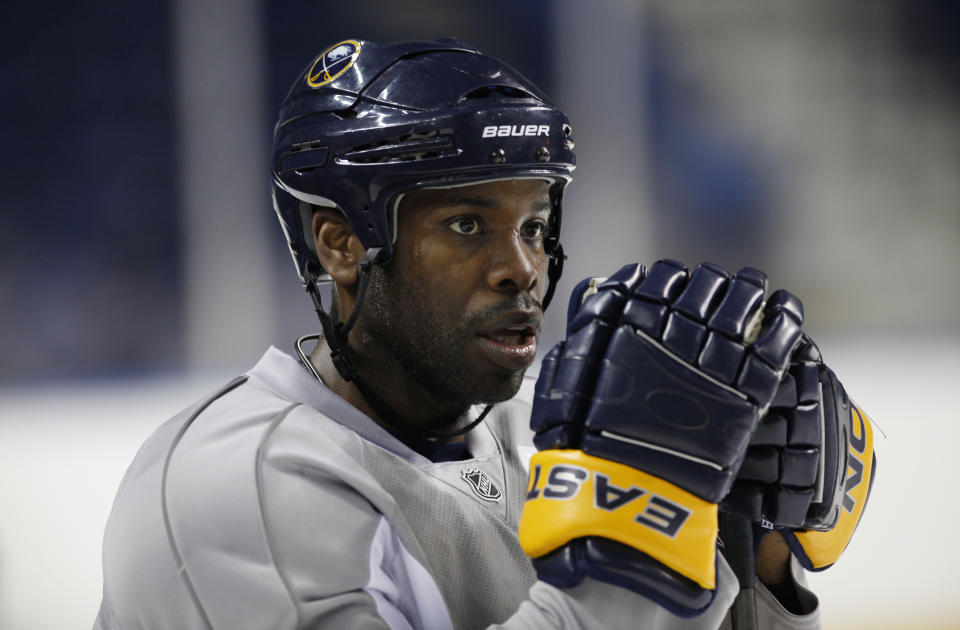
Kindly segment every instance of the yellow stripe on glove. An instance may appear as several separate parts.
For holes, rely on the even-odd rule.
[[[577,538],[592,536],[604,537],[630,546],[644,553],[707,589],[715,589],[716,579],[717,506],[668,482],[623,464],[591,456],[579,450],[546,450],[536,453],[531,460],[528,493],[519,526],[519,540],[525,552],[533,558],[542,556]]]
[[[862,410],[851,401],[851,431],[847,462],[847,473],[844,484],[844,496],[839,518],[833,529],[825,532],[809,530],[796,532],[795,536],[806,554],[810,564],[814,570],[826,568],[836,562],[848,544],[863,513],[875,471],[874,438],[871,420]]]

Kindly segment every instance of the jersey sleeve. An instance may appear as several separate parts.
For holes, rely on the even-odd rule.
[[[773,630],[815,630],[821,627],[818,597],[807,588],[804,571],[795,558],[791,556],[790,572],[802,614],[794,614],[784,608],[770,592],[758,581],[756,595],[756,600],[758,619],[758,627]]]
[[[579,586],[573,589],[561,589],[539,581],[530,589],[530,597],[508,621],[492,628],[507,630],[519,629],[544,630],[552,629],[575,630],[591,628],[623,628],[634,627],[646,630],[731,630],[730,608],[736,595],[736,577],[722,557],[718,569],[718,593],[710,607],[701,615],[691,618],[677,617],[654,603],[629,591],[588,578]],[[794,582],[804,614],[795,614],[787,611],[763,585],[758,583],[756,590],[757,627],[766,630],[817,630],[821,628],[818,600],[806,587],[802,569],[794,561],[791,568]]]
[[[537,630],[557,629],[574,630],[597,628],[642,628],[646,630],[711,630],[719,628],[736,594],[736,577],[722,558],[718,564],[718,591],[709,607],[699,616],[688,618],[678,617],[650,600],[625,589],[588,578],[579,586],[569,589],[561,589],[540,581],[531,588],[529,600],[523,603],[515,615],[503,624],[495,627],[510,630],[526,628]]]

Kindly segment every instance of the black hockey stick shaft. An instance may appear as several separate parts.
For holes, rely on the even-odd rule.
[[[737,514],[719,512],[719,526],[724,555],[738,579],[740,586],[739,592],[731,609],[731,619],[733,630],[758,630],[755,596],[756,580],[752,522],[745,517]]]

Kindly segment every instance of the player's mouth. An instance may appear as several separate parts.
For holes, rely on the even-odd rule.
[[[488,358],[496,365],[511,370],[523,370],[530,366],[535,358],[537,347],[537,334],[539,330],[539,318],[524,317],[522,322],[509,324],[501,324],[478,334],[481,343],[481,347]]]

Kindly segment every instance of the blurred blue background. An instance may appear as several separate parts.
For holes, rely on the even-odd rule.
[[[385,41],[455,36],[511,63],[545,89],[572,119],[579,165],[565,205],[563,242],[569,257],[558,300],[584,275],[609,275],[625,262],[663,258],[757,266],[803,298],[810,330],[855,396],[891,434],[887,504],[879,497],[871,509],[925,532],[931,564],[915,564],[927,552],[911,551],[896,572],[890,567],[895,528],[877,516],[857,576],[889,571],[889,593],[903,594],[908,572],[920,600],[899,604],[899,619],[881,606],[875,587],[837,573],[831,627],[898,627],[905,605],[915,627],[947,627],[960,611],[947,594],[960,588],[955,575],[935,573],[943,558],[933,545],[957,516],[952,502],[919,522],[907,520],[895,493],[922,500],[919,472],[950,485],[959,481],[942,435],[932,447],[926,437],[960,420],[946,396],[959,374],[955,359],[960,345],[960,18],[956,3],[935,0],[811,1],[520,0],[323,3],[244,0],[178,0],[134,3],[94,0],[51,5],[22,3],[0,7],[0,161],[0,628],[85,628],[95,612],[99,587],[99,538],[120,476],[139,444],[160,421],[218,382],[252,365],[269,343],[290,351],[297,336],[320,328],[293,269],[270,203],[269,154],[274,113],[293,79],[325,46],[349,37]],[[555,308],[544,321],[544,349],[561,336],[563,308]],[[852,592],[877,611],[869,625],[841,600]],[[57,592],[59,612],[32,608]],[[949,565],[960,557],[947,547]]]
[[[960,231],[959,10],[948,2],[805,3],[775,2],[601,2],[595,7],[562,1],[420,2],[415,12],[392,2],[341,3],[227,1],[122,3],[98,0],[57,6],[29,4],[5,8],[0,216],[1,383],[20,383],[246,365],[268,341],[287,347],[297,334],[317,327],[295,280],[269,203],[268,157],[273,115],[294,77],[325,45],[348,36],[384,41],[455,35],[514,64],[552,95],[574,120],[580,166],[571,196],[564,240],[571,257],[566,284],[583,275],[609,273],[622,262],[669,256],[693,263],[706,258],[732,268],[751,263],[803,296],[820,330],[956,329],[960,307],[954,281]]]

